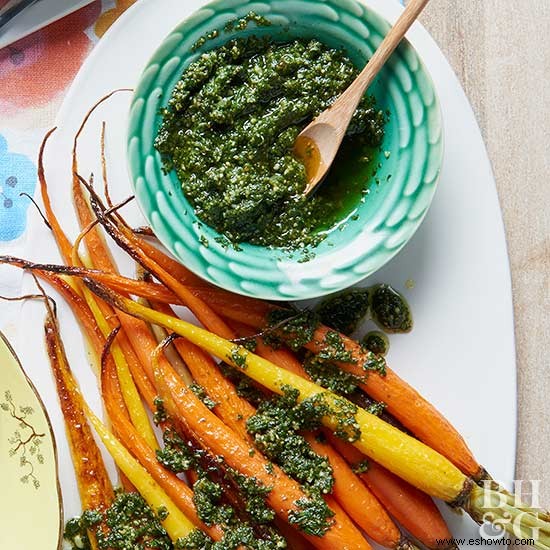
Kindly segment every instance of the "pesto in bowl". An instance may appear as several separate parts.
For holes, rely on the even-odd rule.
[[[147,66],[136,89],[131,107],[128,141],[129,170],[139,205],[159,240],[186,266],[207,281],[237,293],[271,300],[291,300],[318,297],[350,286],[382,267],[407,243],[425,217],[436,188],[443,152],[441,114],[433,84],[415,50],[406,40],[398,48],[369,89],[376,102],[376,110],[387,116],[380,145],[371,149],[364,162],[358,162],[355,147],[345,148],[332,174],[333,180],[325,183],[319,192],[330,194],[334,204],[327,214],[333,216],[320,230],[325,232],[321,241],[304,247],[275,246],[242,242],[236,247],[196,213],[195,206],[184,190],[176,169],[167,171],[155,143],[163,122],[163,113],[185,71],[205,53],[215,51],[234,39],[254,39],[273,44],[309,43],[314,40],[329,48],[344,52],[357,69],[363,66],[390,28],[385,20],[357,0],[272,0],[260,3],[247,0],[221,0],[207,4],[177,26],[161,45]],[[251,11],[268,20],[270,25],[251,24],[223,29],[230,23],[246,17]]]
[[[373,97],[365,95],[354,115],[346,135],[341,154],[336,158],[333,171],[315,195],[306,197],[303,193],[307,183],[304,165],[293,154],[294,141],[302,129],[333,102],[353,81],[359,72],[342,49],[330,48],[316,39],[277,43],[250,37],[233,39],[216,49],[204,53],[186,69],[174,89],[167,107],[162,112],[163,119],[155,143],[167,171],[175,170],[185,195],[193,207],[198,218],[218,232],[235,246],[242,243],[305,251],[321,242],[335,225],[355,208],[369,188],[370,180],[345,181],[343,186],[334,176],[343,163],[369,163],[383,141],[385,114],[377,108]],[[250,20],[267,26],[270,22],[251,13],[234,24],[243,29]],[[352,200],[343,206],[334,186],[346,188]]]

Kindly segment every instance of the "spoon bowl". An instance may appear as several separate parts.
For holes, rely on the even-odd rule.
[[[303,192],[305,196],[311,193],[325,178],[337,154],[353,115],[361,99],[370,85],[403,38],[405,34],[430,0],[410,0],[402,14],[378,47],[364,68],[349,87],[336,99],[334,103],[313,120],[298,136],[294,145],[294,151],[297,157],[302,160],[306,168],[307,184]]]

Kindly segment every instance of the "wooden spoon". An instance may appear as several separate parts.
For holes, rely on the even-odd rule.
[[[401,41],[407,31],[425,7],[429,0],[410,0],[401,16],[381,43],[363,70],[354,81],[329,108],[324,111],[307,126],[298,136],[294,145],[294,153],[305,165],[308,183],[303,193],[308,196],[325,177],[332,164],[344,137],[351,119],[359,103],[369,86],[385,63]]]

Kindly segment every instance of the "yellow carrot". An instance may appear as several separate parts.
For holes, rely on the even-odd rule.
[[[104,425],[88,406],[84,403],[87,417],[118,467],[136,488],[148,504],[154,510],[164,507],[169,514],[161,521],[172,541],[175,541],[190,534],[195,528],[192,522],[184,515],[147,471],[127,450]]]
[[[133,424],[151,448],[158,449],[158,443],[152,428],[150,421],[135,384],[126,359],[119,345],[115,341],[111,346],[111,352],[115,363],[124,401]],[[93,294],[84,286],[83,291],[84,297],[104,337],[108,337],[112,329],[102,312]]]

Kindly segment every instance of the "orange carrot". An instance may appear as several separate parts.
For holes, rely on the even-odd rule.
[[[374,399],[385,403],[387,411],[396,418],[417,437],[447,458],[466,474],[477,478],[485,473],[483,468],[478,464],[463,438],[442,414],[413,388],[390,369],[386,367],[386,372],[383,376],[377,372],[369,372],[367,377],[361,385],[362,389]],[[341,368],[360,377],[364,376],[365,372],[362,366],[367,362],[369,352],[362,349],[360,344],[344,335],[340,335],[346,349],[352,352],[354,362],[340,363]],[[332,330],[321,325],[315,332],[313,339],[305,346],[310,350],[317,353],[325,347],[325,336]]]
[[[76,176],[81,183],[86,186],[92,197],[92,206],[98,218],[111,237],[131,256],[179,297],[182,301],[197,317],[203,325],[214,332],[223,334],[228,338],[232,337],[230,329],[217,313],[212,310],[202,299],[192,294],[186,286],[181,283],[170,273],[164,269],[145,253],[140,246],[141,242],[129,228],[113,221],[112,217],[107,218],[102,202],[93,189],[86,181],[77,174]]]
[[[164,363],[159,362],[156,380],[162,385],[160,392],[162,397],[167,396],[165,403],[170,414],[188,425],[201,445],[216,455],[224,456],[226,463],[231,467],[250,477],[254,477],[263,484],[272,488],[266,498],[270,505],[279,517],[288,522],[289,513],[297,512],[297,502],[307,498],[298,484],[286,476],[277,466],[273,466],[259,453],[250,453],[251,447],[214,415],[188,388],[183,385],[174,371]],[[359,550],[371,547],[339,507],[331,503],[331,509],[335,514],[331,528],[322,536],[307,535],[308,540],[317,548],[326,549]]]
[[[375,462],[368,459],[368,465],[366,471],[359,476],[383,504],[392,516],[412,535],[424,545],[435,550],[442,547],[436,540],[450,540],[452,536],[441,514],[432,499],[427,495],[393,474]],[[365,460],[365,456],[353,446],[334,436],[327,431],[325,433],[331,443],[344,457],[349,464],[357,465]]]
[[[163,467],[158,461],[155,452],[139,434],[126,416],[120,412],[124,403],[113,362],[103,362],[101,377],[102,394],[108,415],[121,441],[126,447],[134,455],[166,493],[183,512],[197,527],[206,532],[215,540],[221,540],[224,531],[218,526],[207,527],[200,521],[193,500],[193,490],[174,474]]]
[[[315,547],[310,542],[299,533],[293,529],[286,523],[277,517],[274,520],[274,524],[277,529],[283,536],[287,542],[287,546],[289,550],[311,550]]]
[[[186,286],[195,286],[199,287],[208,285],[208,283],[190,271],[180,263],[173,259],[153,245],[146,241],[145,239],[136,237],[136,244],[151,258],[166,271],[170,273],[182,284]]]
[[[47,188],[47,181],[45,175],[43,160],[46,145],[50,137],[56,129],[56,127],[47,132],[43,140],[39,151],[38,162],[38,178],[47,220],[55,237],[57,243],[63,258],[65,262],[70,263],[72,245],[66,236],[59,223],[53,211]]]
[[[47,282],[60,293],[70,306],[76,318],[84,329],[90,344],[99,358],[105,342],[105,340],[94,319],[92,314],[83,298],[77,294],[72,286],[68,284],[65,280],[53,273],[39,270],[35,271],[33,269],[33,273]]]
[[[110,505],[114,498],[114,491],[99,449],[95,441],[83,409],[81,398],[70,382],[72,376],[59,333],[57,321],[47,300],[48,314],[44,326],[48,353],[67,433],[70,450],[77,481],[82,508],[86,510],[94,510],[105,511]],[[97,542],[94,530],[87,530],[92,550],[98,550]],[[105,530],[106,526],[102,524],[94,528]]]
[[[313,434],[306,434],[306,439],[311,447],[318,455],[326,457],[329,461],[334,474],[333,496],[352,519],[377,543],[387,548],[399,548],[401,541],[401,533],[378,500],[366,486],[360,480],[347,463],[331,445],[319,442]]]
[[[255,413],[255,409],[249,402],[238,395],[233,384],[224,376],[210,355],[184,338],[179,338],[174,341],[174,345],[186,363],[188,368],[196,382],[205,389],[208,395],[217,403],[215,413],[234,431],[240,435],[242,439],[251,444],[254,444],[246,428],[246,421]],[[154,304],[154,308],[169,315],[174,315],[173,310],[168,306],[161,304]]]

